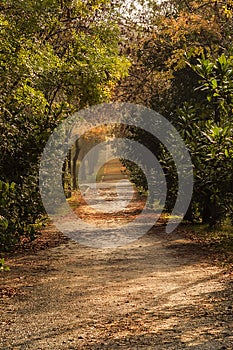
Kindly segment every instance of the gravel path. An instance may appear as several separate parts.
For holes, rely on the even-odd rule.
[[[0,300],[1,310],[1,331],[0,349],[31,349],[35,350],[44,349],[154,349],[193,349],[214,350],[233,349],[233,340],[232,281],[229,273],[211,263],[206,253],[200,246],[185,238],[183,234],[178,232],[167,235],[161,226],[151,230],[148,234],[131,244],[120,248],[98,249],[85,247],[70,240],[57,246],[38,251],[18,254],[7,261],[11,268],[10,272],[1,274],[1,296]],[[50,236],[56,237],[57,233],[55,229],[51,228]]]

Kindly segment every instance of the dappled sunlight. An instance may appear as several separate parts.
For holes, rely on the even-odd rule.
[[[165,234],[162,228],[157,228],[154,232],[148,234],[126,247],[106,249],[97,249],[86,247],[70,242],[43,252],[14,259],[11,264],[17,266],[17,270],[13,269],[12,275],[5,280],[9,287],[12,283],[16,288],[16,293],[10,305],[16,323],[18,317],[22,320],[30,319],[30,332],[26,322],[21,323],[20,337],[14,334],[15,322],[5,335],[16,346],[44,347],[47,343],[51,348],[55,336],[58,341],[66,336],[76,348],[105,349],[123,347],[129,348],[141,344],[140,348],[150,349],[150,344],[159,349],[176,346],[192,348],[221,343],[222,334],[227,334],[230,319],[232,323],[231,301],[228,297],[232,287],[225,280],[224,270],[209,265],[204,254],[194,250],[184,239],[176,234]],[[17,316],[13,311],[17,309]],[[30,333],[30,340],[26,339]]]

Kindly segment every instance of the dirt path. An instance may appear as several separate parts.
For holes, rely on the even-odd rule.
[[[85,247],[71,241],[65,242],[56,247],[18,255],[8,261],[12,272],[1,274],[2,297],[0,298],[1,308],[1,334],[0,349],[55,349],[170,349],[208,349],[212,350],[233,349],[233,341],[232,282],[228,273],[213,265],[206,257],[206,252],[177,232],[169,235],[165,234],[163,228],[159,227],[152,230],[146,235],[130,245],[114,249],[97,249]],[[58,235],[52,229],[51,235]]]
[[[10,350],[23,349],[41,350],[48,349],[60,350],[71,349],[148,349],[193,349],[214,350],[233,349],[233,314],[232,305],[233,285],[230,274],[212,263],[201,246],[187,239],[180,231],[167,235],[161,225],[153,228],[145,235],[132,243],[119,248],[89,248],[65,238],[59,243],[61,237],[52,227],[45,237],[40,238],[42,244],[48,245],[47,249],[24,252],[7,261],[12,272],[1,274],[1,296],[0,300],[2,317],[0,349]],[[123,211],[112,216],[95,214],[96,196],[90,191],[91,208],[78,197],[78,207],[72,202],[78,216],[96,222],[109,224],[114,218],[118,232],[122,233],[119,223],[134,219],[144,204],[135,197]],[[116,199],[109,188],[102,196],[112,200]],[[107,206],[120,204],[122,208],[122,200],[121,195],[115,203],[107,202]],[[94,239],[102,241],[104,237],[95,237],[97,230],[91,234],[91,243]],[[134,237],[135,226],[133,221],[127,230],[131,230]],[[125,195],[130,197],[130,189],[124,189]],[[34,245],[38,250],[38,241]]]

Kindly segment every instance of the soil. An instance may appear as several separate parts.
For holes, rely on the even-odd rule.
[[[157,225],[141,238],[125,246],[105,249],[86,247],[65,237],[51,225],[32,243],[26,245],[22,251],[6,256],[6,262],[12,271],[1,273],[0,301],[1,311],[0,349],[8,350],[25,349],[39,350],[50,349],[58,350],[73,349],[114,349],[144,349],[173,350],[177,349],[208,350],[233,349],[233,275],[229,267],[221,267],[212,253],[200,243],[191,240],[182,228],[170,234],[165,233],[164,225]]]

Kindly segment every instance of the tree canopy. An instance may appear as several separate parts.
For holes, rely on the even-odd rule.
[[[118,101],[140,103],[162,114],[177,127],[188,147],[194,164],[195,182],[193,198],[187,218],[209,223],[213,225],[220,223],[226,218],[233,218],[232,186],[233,182],[232,124],[233,102],[233,53],[232,49],[233,1],[209,0],[168,0],[160,2],[140,0],[126,3],[122,1],[98,0],[73,1],[69,0],[2,0],[0,6],[0,69],[1,73],[0,94],[0,167],[1,177],[0,182],[1,206],[0,211],[1,247],[6,249],[22,235],[33,237],[38,220],[43,213],[38,187],[38,165],[43,148],[54,128],[65,118],[79,109],[106,101]],[[167,208],[171,207],[177,190],[176,172],[170,156],[159,142],[143,132],[137,132],[137,138],[153,151],[161,163],[167,178],[169,191]],[[127,164],[133,179],[138,185],[146,188],[145,179],[134,165]]]
[[[14,209],[17,213],[19,227],[15,229],[17,237],[17,230],[21,232],[26,231],[27,223],[32,227],[42,210],[37,186],[38,166],[41,153],[46,142],[53,129],[67,116],[81,108],[111,99],[112,89],[116,82],[127,74],[129,63],[125,57],[119,54],[119,44],[120,33],[116,22],[111,14],[113,7],[109,2],[96,0],[90,1],[48,0],[36,1],[32,0],[16,1],[5,0],[1,2],[0,27],[0,50],[1,88],[0,98],[1,106],[0,129],[1,134],[0,153],[0,164],[1,180],[7,183],[16,183],[18,191],[18,203],[13,207],[7,206],[1,209],[0,215],[7,218],[10,222]]]

